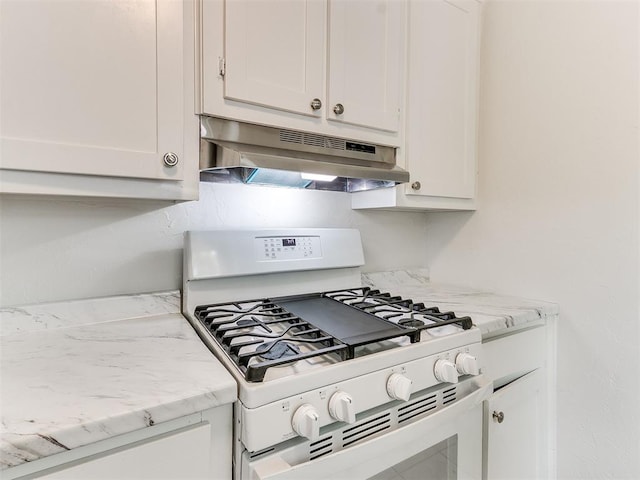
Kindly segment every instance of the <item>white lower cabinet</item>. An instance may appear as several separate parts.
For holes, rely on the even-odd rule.
[[[497,390],[484,404],[484,423],[485,449],[483,478],[495,480],[538,479],[547,478],[546,473],[542,471],[543,464],[544,428],[545,423],[542,413],[544,402],[541,385],[542,374],[539,368]]]
[[[154,0],[31,1],[3,0],[0,4],[0,108],[0,192],[10,193],[77,195],[185,200],[198,198],[198,122],[194,108],[194,1]]]
[[[177,480],[190,479],[232,480],[232,405],[225,405],[211,410],[163,423],[141,430],[94,443],[2,471],[2,479],[7,480],[28,480],[32,479],[53,480],[146,480],[169,479]]]
[[[44,480],[61,480],[74,478],[87,480],[110,479],[151,480],[161,478],[190,479],[199,479],[211,477],[209,456],[211,455],[210,446],[211,424],[197,426],[115,451],[68,467],[63,466],[61,470],[38,477]]]
[[[483,480],[554,479],[555,475],[555,372],[554,337],[553,331],[555,320],[544,325],[487,340],[483,344],[486,362],[483,372],[494,382],[494,392],[484,403],[483,434]]]

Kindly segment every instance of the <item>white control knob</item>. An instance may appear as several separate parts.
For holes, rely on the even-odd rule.
[[[390,397],[399,400],[408,401],[412,392],[412,381],[404,375],[396,373],[394,373],[387,379],[387,392]]]
[[[319,415],[315,407],[309,404],[304,404],[295,411],[292,420],[292,429],[299,435],[305,437],[313,441],[319,438]]]
[[[459,353],[456,357],[455,362],[457,370],[460,375],[479,375],[479,367],[478,362],[476,357],[468,353]]]
[[[455,364],[449,360],[444,359],[440,359],[435,362],[434,368],[434,372],[436,379],[442,382],[454,383],[458,383],[458,372]]]
[[[329,403],[329,413],[336,420],[348,423],[354,423],[356,418],[354,405],[352,397],[343,391],[338,391],[331,396]]]

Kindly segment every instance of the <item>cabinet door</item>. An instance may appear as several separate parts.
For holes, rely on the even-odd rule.
[[[405,186],[405,194],[441,197],[474,198],[476,179],[476,133],[478,93],[479,3],[475,0],[410,0],[409,9],[408,95],[406,125],[406,162],[413,182],[420,182]]]
[[[116,479],[125,480],[186,479],[225,478],[222,472],[212,472],[210,458],[213,453],[211,446],[211,425],[206,424],[148,441],[135,446],[127,447],[65,467],[53,473],[46,474],[37,478],[49,480],[81,479],[86,480]]]
[[[326,4],[324,0],[285,0],[271,1],[249,0],[225,0],[225,46],[224,71],[224,94],[225,98],[303,114],[320,116],[321,109],[312,110],[311,103],[315,98],[324,104],[324,32]]]
[[[2,85],[0,96],[0,167],[9,170],[79,174],[147,179],[183,180],[183,162],[169,168],[163,161],[165,153],[174,152],[180,160],[183,155],[183,7],[181,2],[169,0],[77,0],[61,1],[39,0],[3,0],[0,5],[0,81]]]
[[[485,427],[483,479],[494,480],[508,480],[544,478],[545,469],[543,460],[544,442],[544,427],[547,421],[543,418],[544,400],[542,396],[542,375],[538,369],[499,389],[485,402],[484,423]]]
[[[405,2],[398,0],[329,0],[329,57],[327,118],[330,120],[395,132],[399,127],[403,72],[403,59],[405,43]]]

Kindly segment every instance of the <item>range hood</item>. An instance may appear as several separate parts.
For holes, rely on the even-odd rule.
[[[351,192],[391,186],[409,181],[409,174],[395,165],[395,148],[300,131],[256,125],[213,117],[201,116],[201,143],[200,160],[201,180],[227,183],[238,182],[275,185],[314,189],[346,191]]]

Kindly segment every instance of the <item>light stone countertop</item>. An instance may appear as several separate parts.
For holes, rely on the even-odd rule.
[[[4,469],[108,438],[233,402],[237,395],[236,382],[209,351],[180,312],[179,291],[155,294],[126,296],[25,307],[0,309],[0,408],[2,420],[0,435],[0,468]]]
[[[363,284],[405,298],[411,299],[415,302],[424,302],[426,306],[438,306],[441,311],[454,311],[457,316],[469,316],[482,333],[482,338],[486,339],[538,323],[544,322],[546,318],[558,315],[559,309],[557,304],[544,301],[501,295],[486,291],[463,287],[433,283],[429,279],[429,272],[423,269],[362,273]]]

